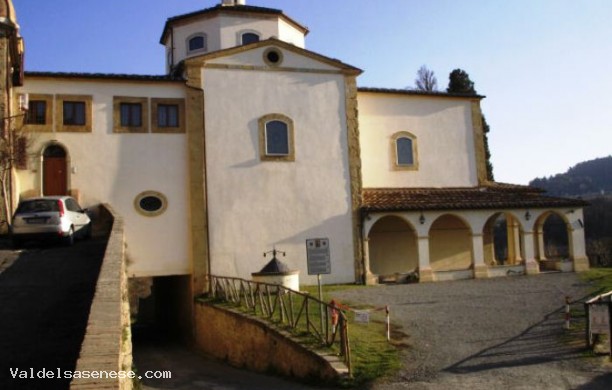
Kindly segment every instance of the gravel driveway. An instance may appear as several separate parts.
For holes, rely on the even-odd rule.
[[[612,367],[600,358],[591,358],[585,351],[584,333],[577,331],[567,333],[564,329],[564,296],[569,295],[572,301],[583,300],[590,290],[574,273],[556,274],[421,284],[379,286],[366,289],[347,290],[333,294],[346,301],[365,303],[377,306],[390,305],[392,320],[406,334],[409,347],[405,352],[404,367],[398,375],[387,382],[373,384],[373,389],[606,389],[612,389]],[[583,305],[575,304],[573,308],[579,309]]]

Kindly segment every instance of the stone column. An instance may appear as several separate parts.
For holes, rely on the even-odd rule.
[[[372,274],[370,267],[369,248],[369,238],[363,238],[363,252],[364,266],[364,283],[367,285],[374,285],[378,283],[377,275]]]
[[[488,278],[488,268],[484,260],[484,242],[482,234],[472,234],[472,260],[474,271],[474,278]]]
[[[579,272],[588,270],[590,266],[588,258],[586,254],[586,248],[585,243],[584,230],[582,226],[576,226],[575,228],[571,228],[568,232],[568,242],[570,257],[573,262],[574,267],[574,271]],[[575,224],[580,224],[579,222],[575,222]]]
[[[539,274],[539,264],[535,256],[535,246],[534,248],[535,240],[534,233],[530,231],[524,231],[523,234],[524,249],[525,255],[525,270],[527,274]]]
[[[429,236],[422,236],[418,238],[418,246],[419,268],[419,272],[420,282],[431,282],[435,280],[435,276],[431,268],[430,264],[429,241]]]

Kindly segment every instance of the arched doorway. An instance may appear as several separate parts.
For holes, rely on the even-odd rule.
[[[65,149],[59,144],[50,144],[43,150],[43,173],[42,175],[43,195],[66,195],[68,191],[67,184],[67,176],[68,172],[67,165],[67,154]]]
[[[369,233],[369,249],[370,269],[373,274],[381,276],[388,276],[413,272],[418,268],[418,253],[416,237],[416,233],[410,224],[400,217],[394,216],[385,216],[376,222]]]
[[[440,217],[432,224],[429,234],[430,254],[430,264],[433,271],[457,271],[470,269],[472,264],[472,248],[471,231],[468,225],[462,220],[455,216],[447,214]]]

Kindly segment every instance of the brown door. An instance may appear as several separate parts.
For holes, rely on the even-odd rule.
[[[57,145],[51,145],[45,149],[43,156],[43,195],[67,195],[67,190],[66,153],[62,147]]]

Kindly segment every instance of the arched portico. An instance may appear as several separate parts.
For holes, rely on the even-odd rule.
[[[382,277],[399,274],[404,274],[416,272],[418,265],[418,256],[417,239],[415,231],[409,222],[399,216],[389,215],[381,218],[376,221],[369,231],[368,237],[368,252],[370,271],[374,274]]]
[[[430,262],[431,269],[435,272],[446,271],[454,271],[469,270],[472,265],[472,250],[471,229],[467,222],[455,215],[449,214],[444,214],[436,219],[432,225],[429,232]]]
[[[485,265],[494,266],[517,265],[523,263],[524,257],[523,234],[523,229],[521,223],[512,213],[506,212],[499,212],[492,215],[487,221],[483,230],[484,252]]]
[[[554,211],[546,211],[538,216],[534,225],[535,247],[535,256],[539,263],[541,270],[546,271],[554,270],[569,271],[573,270],[572,239],[572,227],[567,218],[564,214]]]

